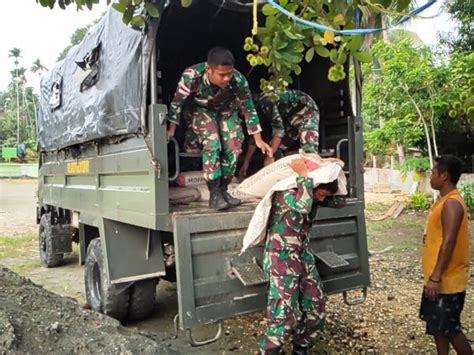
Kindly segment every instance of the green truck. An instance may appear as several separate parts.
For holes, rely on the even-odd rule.
[[[146,34],[123,26],[120,14],[111,9],[75,48],[42,79],[38,127],[40,149],[38,211],[40,259],[46,267],[59,267],[65,253],[72,252],[72,242],[79,243],[79,262],[85,265],[85,289],[87,301],[93,309],[121,320],[139,320],[151,315],[160,278],[177,282],[178,313],[175,319],[176,326],[187,331],[192,345],[201,345],[219,338],[221,326],[214,339],[194,340],[191,330],[195,325],[219,322],[227,318],[264,309],[266,285],[261,268],[263,248],[257,245],[239,257],[243,237],[255,207],[255,203],[246,203],[235,209],[216,212],[198,204],[170,204],[170,187],[180,171],[190,166],[194,156],[180,151],[180,140],[168,144],[166,136],[166,112],[182,71],[189,65],[204,61],[207,50],[216,45],[227,46],[236,56],[236,68],[247,76],[251,88],[256,89],[263,73],[256,69],[250,72],[242,45],[252,26],[251,5],[241,1],[194,0],[190,8],[182,8],[177,2],[157,1],[161,16],[149,24]],[[360,116],[360,67],[353,61],[355,77],[334,83],[327,80],[329,61],[319,57],[304,66],[293,87],[310,94],[320,106],[320,149],[322,155],[337,156],[344,161],[348,183],[347,206],[341,209],[320,208],[313,223],[311,243],[318,256],[318,267],[328,293],[342,293],[348,305],[363,302],[370,281],[364,212],[362,122]],[[349,298],[347,291],[361,289],[361,297]],[[344,69],[349,73],[349,63]]]

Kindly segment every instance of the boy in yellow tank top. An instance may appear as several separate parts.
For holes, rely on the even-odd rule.
[[[438,354],[448,354],[450,343],[458,354],[473,354],[470,345],[461,329],[460,316],[463,308],[469,272],[470,253],[469,246],[467,211],[465,204],[456,187],[462,171],[462,162],[457,158],[450,155],[445,155],[435,159],[436,163],[432,171],[430,182],[432,188],[440,192],[440,198],[435,202],[430,211],[423,239],[422,258],[422,266],[424,278],[424,287],[420,310],[420,318],[426,322],[426,333],[433,336],[436,344]]]

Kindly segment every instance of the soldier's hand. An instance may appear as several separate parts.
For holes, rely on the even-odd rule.
[[[307,168],[303,158],[299,158],[291,161],[288,165],[292,170],[300,176],[306,177],[307,175]]]
[[[171,138],[173,138],[175,134],[176,128],[176,126],[170,126],[167,130],[167,141],[169,142]]]
[[[275,158],[273,157],[267,157],[269,156],[265,157],[263,164],[264,168],[265,167],[273,163],[274,161],[275,163]]]
[[[262,140],[258,141],[256,139],[256,146],[261,150],[263,154],[268,156],[269,157],[273,157],[273,151],[269,145]]]

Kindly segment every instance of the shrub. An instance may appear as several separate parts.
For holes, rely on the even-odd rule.
[[[423,211],[428,209],[429,208],[431,204],[427,195],[419,191],[417,191],[411,195],[408,202],[407,208],[419,211]]]

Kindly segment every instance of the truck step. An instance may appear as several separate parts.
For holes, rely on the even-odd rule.
[[[231,268],[232,273],[241,281],[244,286],[252,286],[262,284],[267,282],[266,278],[263,271],[259,265],[255,262],[252,262],[244,264],[236,265],[232,265]]]
[[[332,251],[325,251],[323,252],[315,253],[315,256],[321,261],[329,267],[332,268],[336,268],[349,265],[349,262],[348,262],[342,257],[338,255]]]

